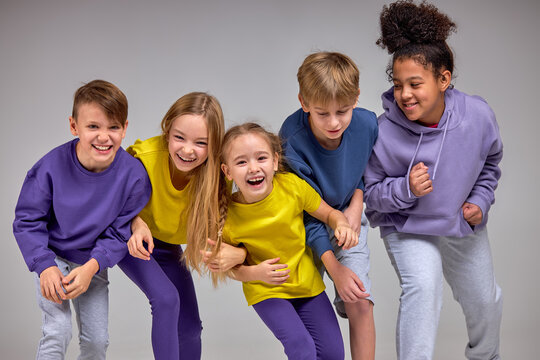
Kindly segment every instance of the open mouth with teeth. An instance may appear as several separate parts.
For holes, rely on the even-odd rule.
[[[249,185],[256,186],[260,185],[264,180],[265,178],[261,176],[262,177],[255,177],[247,180],[247,182]]]
[[[409,103],[405,104],[404,102],[403,107],[407,110],[409,110],[415,107],[418,103],[416,102],[414,103]]]
[[[177,154],[177,157],[182,161],[187,163],[191,163],[197,160],[195,159],[197,158],[191,159],[184,158]]]
[[[100,152],[106,152],[112,149],[113,146],[111,145],[92,145],[94,148]]]

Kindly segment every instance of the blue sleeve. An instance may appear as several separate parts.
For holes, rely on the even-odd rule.
[[[137,216],[147,203],[151,194],[151,185],[146,172],[135,184],[120,214],[99,236],[94,247],[91,252],[91,257],[97,260],[101,270],[107,267],[111,267],[117,264],[127,253],[127,248],[126,243],[129,239],[131,235],[131,222],[134,217]]]
[[[304,212],[304,221],[306,232],[306,242],[312,249],[319,258],[328,250],[333,251],[328,232],[325,224],[308,214],[309,213]]]
[[[48,226],[52,204],[52,194],[48,191],[46,187],[41,187],[33,170],[30,170],[25,178],[15,210],[15,219],[13,225],[13,232],[24,259],[30,271],[35,272],[39,275],[45,269],[52,266],[56,266],[55,260],[56,254],[48,248],[49,235],[48,230]]]

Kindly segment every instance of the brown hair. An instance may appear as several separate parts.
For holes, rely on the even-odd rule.
[[[359,70],[353,61],[347,56],[343,54],[335,52],[318,52],[307,56],[298,70],[297,76],[299,84],[299,92],[305,103],[308,104],[312,103],[325,105],[334,100],[341,104],[350,104],[355,102],[359,94]]]
[[[205,162],[193,170],[193,175],[189,189],[189,199],[187,229],[187,246],[184,253],[184,257],[188,265],[200,273],[201,256],[200,251],[206,248],[206,242],[209,237],[213,238],[217,237],[218,205],[218,194],[220,174],[220,164],[219,160],[224,131],[224,120],[221,106],[216,98],[204,92],[192,92],[183,96],[172,105],[161,122],[162,134],[165,144],[168,144],[168,137],[173,121],[180,116],[189,114],[194,115],[201,115],[205,118],[208,130],[208,156]]]
[[[94,80],[79,88],[75,93],[72,113],[72,117],[76,120],[77,118],[79,107],[84,104],[94,103],[101,107],[108,117],[110,119],[119,122],[123,128],[127,122],[128,108],[128,102],[124,93],[112,83],[102,80]]]
[[[231,143],[240,136],[248,134],[255,134],[260,136],[267,141],[273,154],[277,154],[278,158],[278,173],[284,171],[284,167],[282,163],[282,147],[280,138],[276,135],[268,131],[258,124],[251,122],[231,127],[224,135],[221,154],[221,162],[225,163]],[[218,224],[217,243],[213,250],[213,257],[218,253],[222,243],[222,233],[225,223],[227,215],[228,205],[231,198],[230,188],[225,179],[225,176],[222,172],[220,177],[219,198],[219,213]],[[211,273],[212,281],[214,285],[226,278],[226,274],[222,274]]]

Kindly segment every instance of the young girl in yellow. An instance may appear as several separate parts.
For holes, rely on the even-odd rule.
[[[344,349],[340,330],[332,307],[324,291],[325,287],[306,244],[303,211],[327,223],[335,230],[336,236],[346,248],[353,246],[358,238],[343,214],[327,205],[310,185],[292,173],[278,172],[281,149],[279,138],[252,122],[231,128],[225,135],[222,153],[222,170],[227,179],[235,183],[239,191],[231,195],[225,194],[227,200],[221,203],[227,205],[226,220],[222,234],[223,241],[236,246],[243,245],[247,251],[246,265],[237,266],[230,275],[243,283],[243,289],[248,305],[252,305],[260,317],[281,342],[289,359],[344,359]]]
[[[126,150],[142,162],[149,176],[153,191],[149,202],[134,220],[132,226],[133,234],[128,242],[129,254],[118,265],[131,280],[135,282],[148,297],[152,310],[152,343],[155,360],[201,359],[201,324],[192,276],[184,261],[181,244],[186,244],[187,263],[198,270],[199,261],[189,261],[201,255],[198,248],[199,238],[206,242],[208,236],[215,237],[217,233],[218,207],[218,187],[220,175],[219,158],[224,129],[223,114],[219,103],[215,97],[202,92],[193,92],[183,96],[172,105],[161,122],[162,134],[134,144]],[[240,255],[235,264],[243,262],[245,255],[244,250],[234,248]],[[221,253],[228,252],[224,246]]]

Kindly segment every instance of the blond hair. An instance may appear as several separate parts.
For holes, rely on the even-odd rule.
[[[206,248],[206,242],[208,238],[216,238],[217,234],[218,206],[218,194],[220,174],[220,164],[219,160],[224,132],[224,120],[221,106],[216,98],[204,92],[192,92],[183,96],[172,105],[161,122],[163,140],[168,146],[168,139],[172,123],[180,116],[189,114],[194,115],[202,115],[206,121],[208,132],[208,156],[205,162],[192,171],[192,177],[188,192],[189,200],[187,226],[187,245],[184,256],[186,263],[200,273],[201,256],[200,251]]]
[[[221,162],[226,163],[227,158],[230,147],[233,141],[242,135],[251,134],[255,134],[261,136],[268,144],[274,157],[277,153],[278,161],[278,172],[283,172],[284,168],[282,161],[282,147],[280,138],[276,135],[268,131],[258,124],[251,122],[242,124],[231,127],[225,134],[223,139],[221,155]],[[219,207],[218,230],[217,243],[213,250],[212,258],[216,255],[220,248],[223,240],[222,234],[227,215],[228,205],[231,200],[230,188],[225,179],[225,176],[222,172],[220,177],[219,198]],[[219,273],[211,273],[212,281],[215,287],[218,282],[226,279],[227,274]]]
[[[359,93],[359,70],[353,61],[347,56],[343,54],[335,52],[318,52],[308,55],[298,70],[297,76],[299,84],[299,92],[305,104],[314,104],[327,105],[330,101],[335,100],[340,104],[348,104],[355,103]]]

